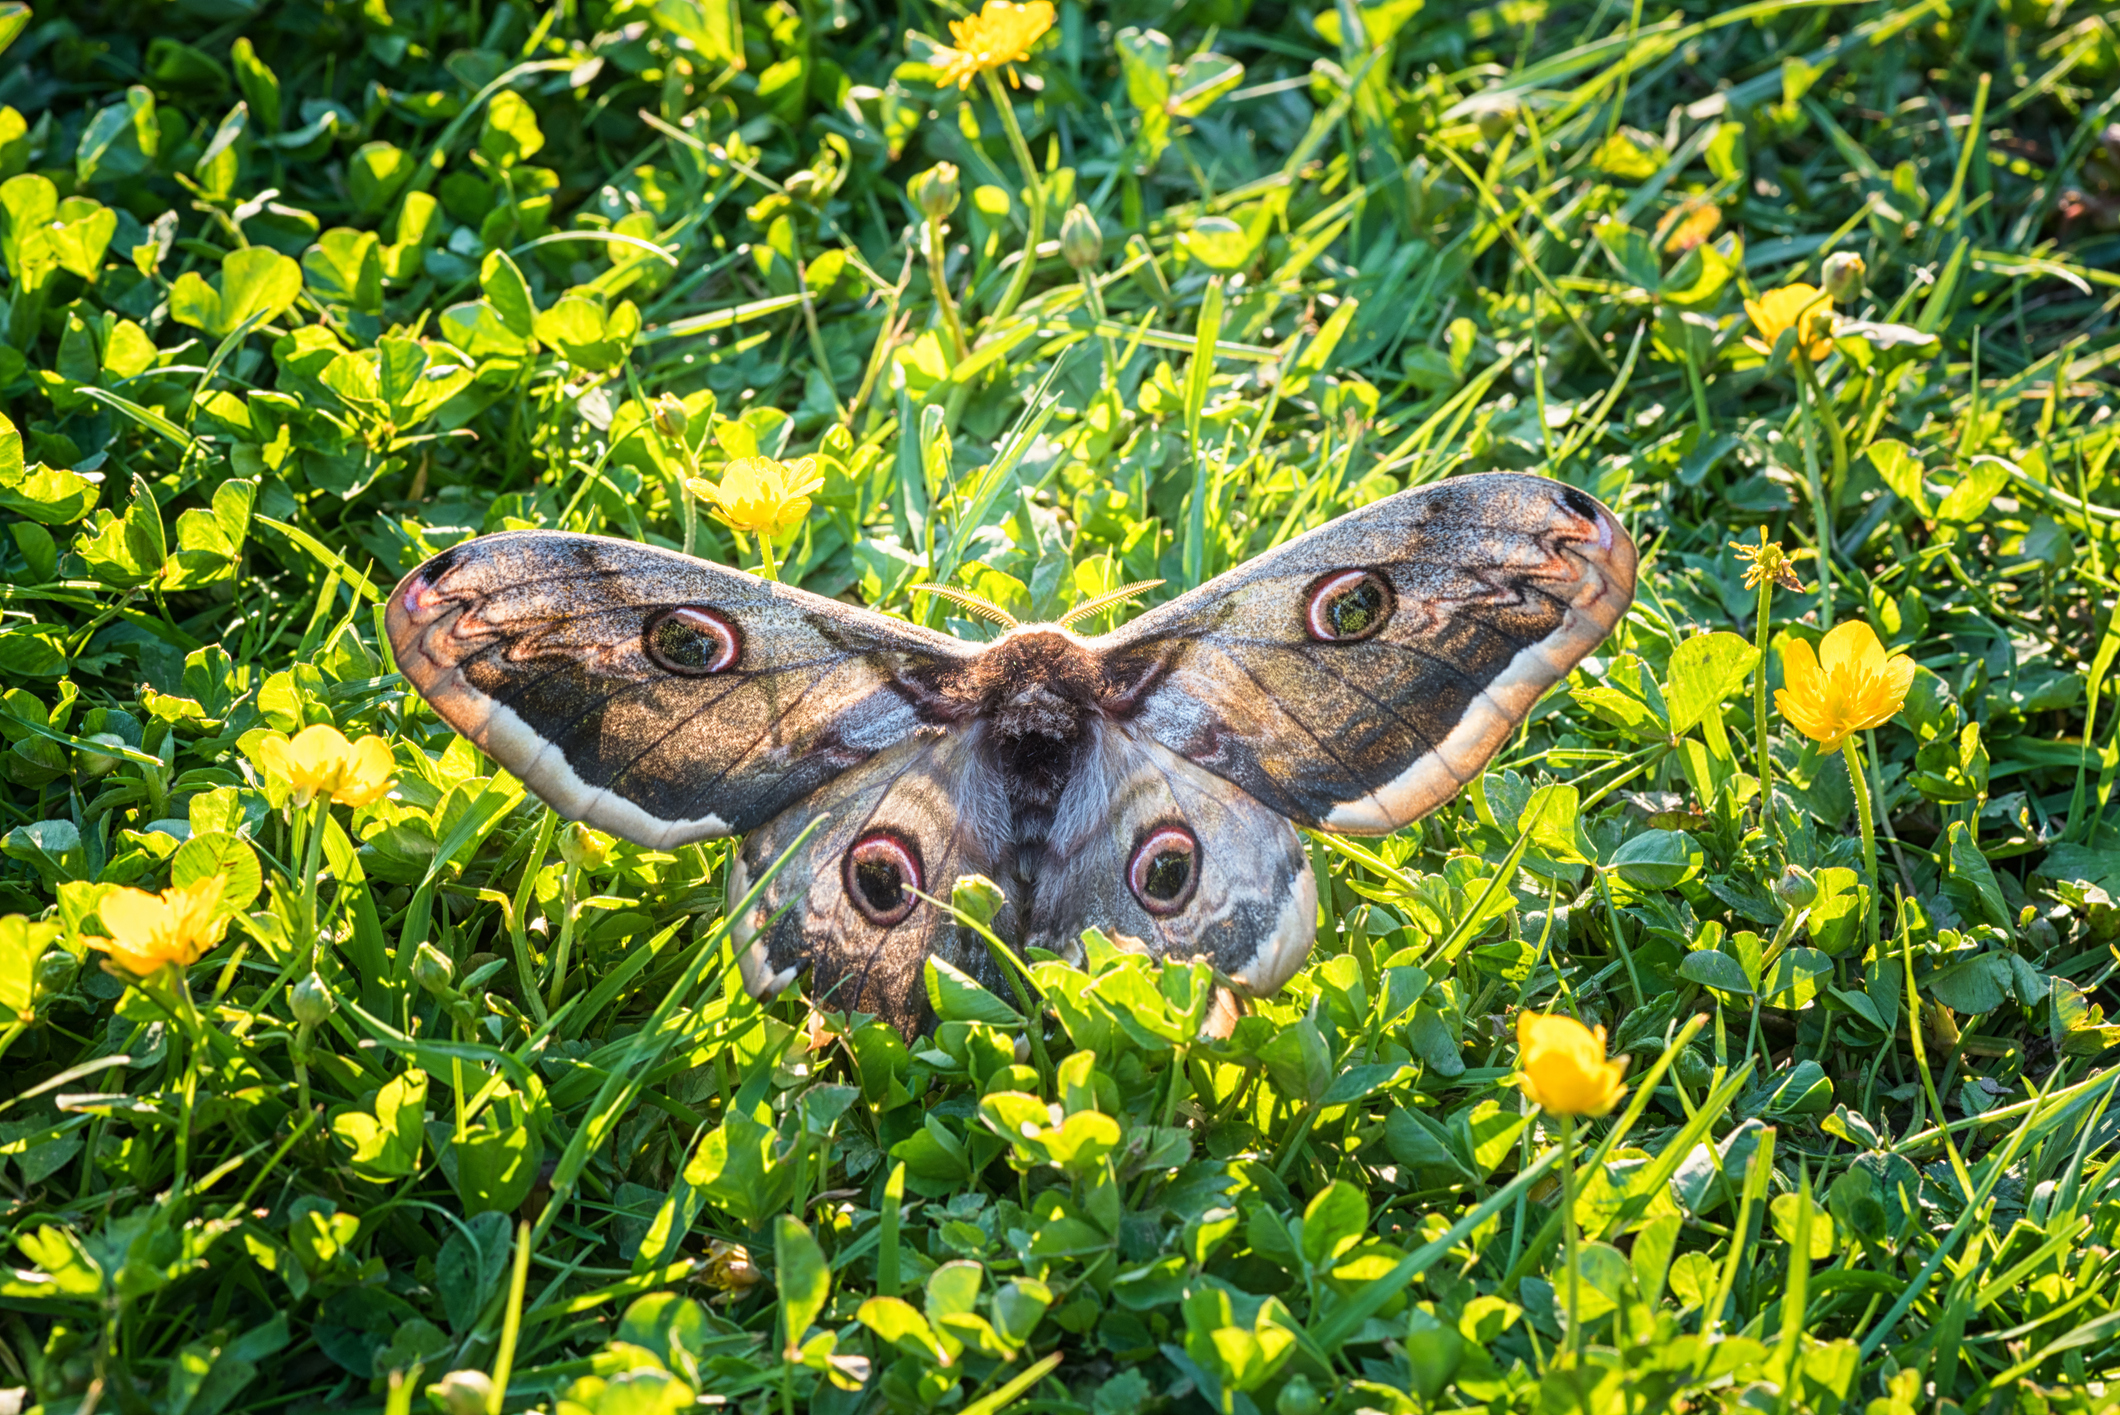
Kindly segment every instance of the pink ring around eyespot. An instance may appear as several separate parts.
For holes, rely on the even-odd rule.
[[[1371,637],[1381,629],[1394,610],[1395,604],[1388,582],[1374,570],[1355,568],[1326,574],[1313,584],[1305,609],[1305,628],[1314,641],[1328,643],[1352,643]],[[1375,622],[1360,632],[1343,635],[1331,621],[1329,611],[1335,600],[1372,580],[1378,585],[1381,601]]]
[[[1153,915],[1165,916],[1177,913],[1188,904],[1198,885],[1200,852],[1197,838],[1191,830],[1181,825],[1167,824],[1154,829],[1136,846],[1128,866],[1127,883],[1138,902]],[[1175,888],[1168,888],[1168,879],[1158,879],[1159,871],[1169,870],[1164,857],[1181,853],[1185,858],[1185,875]]]
[[[872,831],[859,839],[845,852],[842,881],[849,900],[866,921],[878,927],[890,928],[909,916],[918,902],[917,892],[924,888],[924,872],[915,848],[891,831]]]
[[[642,633],[644,651],[659,667],[684,676],[712,676],[735,666],[741,656],[743,644],[742,633],[731,620],[718,611],[704,606],[684,605],[659,612],[645,623]]]

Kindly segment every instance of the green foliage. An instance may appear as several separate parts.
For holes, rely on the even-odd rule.
[[[470,1409],[1168,1412],[2101,1409],[2116,1372],[2110,1010],[2120,877],[2114,338],[2120,45],[2097,2],[1888,5],[1073,4],[1002,88],[937,86],[950,9],[716,0],[22,3],[0,3],[0,810],[0,1406],[49,1412]],[[1152,962],[1093,929],[1075,959],[1032,952],[998,989],[930,960],[931,1034],[745,994],[726,945],[726,844],[659,852],[570,831],[407,692],[379,635],[381,596],[422,559],[477,532],[556,526],[761,562],[685,491],[747,455],[817,459],[812,510],[768,548],[782,580],[984,640],[996,627],[910,585],[940,580],[1028,621],[1083,607],[1091,633],[1399,488],[1485,468],[1540,469],[1617,508],[1646,554],[1635,611],[1455,804],[1380,842],[1314,835],[1320,942],[1296,979],[1231,1019],[1205,964]],[[1867,878],[1845,759],[1756,714],[1789,645],[1856,616],[1920,665],[1903,711],[1861,741],[1883,838]],[[1572,1310],[1556,1128],[1510,1085],[1522,1009],[1572,1011],[1632,1059],[1624,1109],[1578,1126]],[[115,892],[214,881],[225,934],[192,966],[134,987],[100,964]],[[398,784],[380,801],[299,808],[258,747],[320,723],[387,739]],[[1863,260],[1819,363],[1756,335],[1745,302],[1825,271]],[[1732,545],[1761,530],[1803,557],[1765,624]],[[931,233],[906,183],[947,161],[962,193]],[[994,917],[992,884],[949,881],[966,918]]]

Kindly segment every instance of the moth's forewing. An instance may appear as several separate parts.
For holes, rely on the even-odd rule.
[[[1146,683],[1133,719],[1142,732],[1296,822],[1348,833],[1387,833],[1434,809],[1476,776],[1540,697],[1606,638],[1632,603],[1637,559],[1633,544],[1611,512],[1577,489],[1531,475],[1469,476],[1393,496],[1319,528],[1144,616],[1101,643],[1117,680]]]

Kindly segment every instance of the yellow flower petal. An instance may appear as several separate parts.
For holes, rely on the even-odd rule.
[[[1628,1089],[1621,1080],[1627,1065],[1626,1058],[1606,1059],[1604,1028],[1589,1029],[1570,1017],[1526,1011],[1518,1016],[1520,1083],[1527,1096],[1553,1115],[1600,1116],[1609,1113]]]
[[[811,506],[808,494],[822,487],[824,478],[817,473],[815,458],[804,457],[791,464],[764,457],[735,458],[726,465],[719,485],[699,481],[696,486],[716,505],[724,520],[739,530],[776,537],[802,521]]]
[[[1783,648],[1784,688],[1775,694],[1777,706],[1787,722],[1828,750],[1838,750],[1850,735],[1885,724],[1902,709],[1913,680],[1916,665],[1906,655],[1889,655],[1866,622],[1850,621],[1835,627],[1824,637],[1815,656],[1808,644],[1792,639]]]
[[[346,769],[351,745],[335,727],[318,723],[302,730],[290,740],[276,734],[263,740],[254,751],[254,757],[265,771],[288,780],[292,788],[291,799],[296,806],[305,806],[318,795],[334,792]]]
[[[387,740],[379,736],[369,735],[352,744],[346,758],[346,768],[332,798],[341,804],[358,807],[367,805],[387,794],[395,783],[394,762]]]
[[[1894,705],[1892,710],[1893,716],[1902,708],[1912,685],[1917,665],[1908,655],[1896,655],[1887,660],[1882,672],[1884,693]]]
[[[1792,638],[1785,643],[1782,652],[1783,674],[1787,690],[1792,692],[1805,691],[1820,677],[1820,663],[1813,648],[1807,641]]]
[[[966,88],[977,75],[1029,60],[1031,47],[1053,26],[1056,11],[1049,0],[1033,0],[1020,4],[1007,0],[987,0],[978,16],[949,22],[955,47],[938,47],[930,59],[941,84]]]
[[[1770,353],[1782,334],[1793,328],[1799,330],[1794,350],[1797,356],[1815,361],[1824,358],[1831,350],[1833,316],[1830,298],[1815,286],[1798,282],[1764,293],[1759,299],[1744,301],[1747,316],[1760,335],[1760,342],[1746,340],[1751,346]]]
[[[107,894],[100,903],[97,911],[117,941],[128,943],[149,937],[166,915],[167,907],[161,898],[151,892],[129,887],[119,887]]]
[[[165,966],[187,967],[216,946],[228,922],[219,907],[225,879],[217,874],[186,886],[173,887],[159,895],[125,886],[109,891],[96,908],[111,938],[89,940],[128,973],[144,978]]]
[[[1829,676],[1843,673],[1866,670],[1883,664],[1884,654],[1881,645],[1867,623],[1860,621],[1847,621],[1833,628],[1822,638],[1817,654],[1820,670]]]

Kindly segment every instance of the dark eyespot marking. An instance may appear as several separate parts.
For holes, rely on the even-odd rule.
[[[1182,824],[1166,824],[1153,828],[1136,846],[1128,868],[1128,883],[1137,900],[1153,915],[1166,916],[1177,913],[1189,903],[1197,886],[1199,871],[1199,844],[1193,832]]]
[[[1311,638],[1320,642],[1355,642],[1371,638],[1385,626],[1395,609],[1395,597],[1388,581],[1381,574],[1364,568],[1333,571],[1313,582],[1306,605],[1305,626]]]
[[[1588,521],[1595,523],[1599,518],[1599,508],[1596,502],[1582,491],[1572,487],[1565,487],[1560,494],[1562,502],[1573,512]]]
[[[849,898],[868,923],[888,929],[908,917],[918,902],[917,892],[924,888],[923,870],[915,844],[888,831],[873,831],[859,838],[844,856],[844,885]]]
[[[653,662],[668,671],[685,676],[700,677],[715,675],[734,666],[742,654],[742,635],[733,622],[718,611],[700,606],[680,606],[658,612],[648,620],[643,629],[643,649]]]

